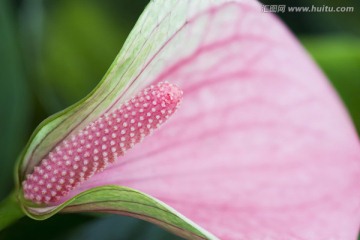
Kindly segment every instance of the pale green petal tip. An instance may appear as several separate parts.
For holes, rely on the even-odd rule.
[[[217,239],[217,238],[167,205],[156,199],[146,194],[140,192],[136,190],[125,187],[111,185],[109,186],[96,187],[84,192],[61,204],[61,205],[49,207],[32,204],[23,208],[28,216],[36,220],[43,220],[48,218],[59,212],[93,212],[112,213],[131,216],[151,222],[160,226],[178,235],[187,239]]]

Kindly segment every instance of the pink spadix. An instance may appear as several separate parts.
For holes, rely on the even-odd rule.
[[[53,203],[59,201],[60,198],[67,195],[70,191],[95,174],[103,170],[135,145],[141,141],[154,130],[158,128],[163,123],[175,112],[182,98],[182,91],[176,86],[166,82],[151,86],[142,91],[119,108],[103,115],[80,131],[70,136],[65,140],[60,143],[41,161],[39,166],[35,167],[34,172],[28,175],[26,179],[23,183],[25,198],[33,201],[37,203]]]

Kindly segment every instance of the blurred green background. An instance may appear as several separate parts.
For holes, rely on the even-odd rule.
[[[15,1],[0,0],[0,165],[0,199],[4,198],[13,186],[13,165],[19,153],[35,127],[46,117],[70,105],[85,96],[99,81],[117,54],[132,27],[148,1],[144,0],[105,0],[101,1],[89,0],[19,0]],[[295,1],[277,0],[262,0],[266,4],[281,4],[297,6],[355,6],[354,13],[280,13],[279,15],[299,38],[327,75],[346,105],[360,134],[360,16],[360,1],[312,0]],[[24,218],[0,234],[0,239],[16,240],[21,239],[84,239],[88,240],[137,239],[180,239],[157,227],[142,221],[125,217],[106,215],[101,217],[87,214],[73,214],[71,215],[57,215],[47,221],[39,222]]]

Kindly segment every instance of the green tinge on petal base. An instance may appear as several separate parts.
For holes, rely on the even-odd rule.
[[[112,213],[130,216],[145,220],[156,224],[178,235],[187,239],[217,239],[217,238],[165,204],[148,195],[132,189],[125,187],[111,185],[109,186],[105,186],[93,188],[80,194],[58,206],[54,207],[43,207],[34,205],[31,207],[24,207],[24,210],[28,216],[36,220],[44,220],[52,216],[60,211],[69,213],[72,212],[91,212]]]

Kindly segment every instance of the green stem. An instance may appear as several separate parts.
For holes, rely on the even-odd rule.
[[[15,191],[12,193],[5,199],[0,203],[0,231],[4,229],[19,219],[24,216],[24,214],[16,197],[16,193]]]

